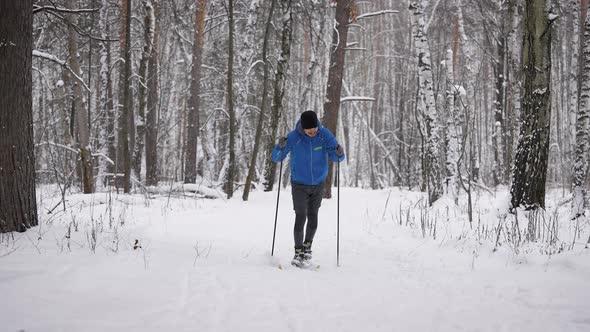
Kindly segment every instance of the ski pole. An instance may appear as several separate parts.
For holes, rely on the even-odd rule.
[[[282,174],[282,170],[283,162],[281,159],[280,166],[279,181],[278,185],[277,196],[277,200],[275,218],[273,234],[273,239],[272,243],[271,256],[275,255],[274,254],[274,251],[275,239],[277,222],[278,214],[279,201],[281,184]]]
[[[337,165],[337,266],[339,267],[339,218],[339,208],[340,188],[340,162],[338,162]]]

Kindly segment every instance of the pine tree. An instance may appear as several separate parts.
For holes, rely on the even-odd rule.
[[[33,22],[31,9],[33,5],[31,0],[0,1],[0,73],[2,77],[0,83],[0,233],[15,231],[23,232],[28,228],[38,225],[35,183],[35,161],[33,137],[32,80],[32,38]]]

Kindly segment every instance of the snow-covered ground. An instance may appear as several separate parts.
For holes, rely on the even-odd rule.
[[[590,331],[590,249],[584,249],[584,240],[559,255],[547,255],[543,245],[524,247],[516,254],[514,248],[504,244],[496,251],[486,226],[498,223],[494,207],[503,205],[501,196],[477,200],[476,226],[469,227],[462,213],[443,201],[437,211],[429,213],[438,225],[423,237],[420,219],[420,193],[392,189],[377,191],[346,188],[341,190],[340,267],[336,267],[336,199],[324,200],[319,217],[319,227],[314,244],[314,259],[321,267],[316,271],[291,268],[293,214],[289,190],[282,191],[274,259],[270,257],[276,193],[252,192],[250,201],[211,199],[162,195],[155,197],[97,194],[68,196],[65,211],[59,206],[50,214],[46,213],[58,204],[60,197],[51,197],[47,191],[41,193],[40,203],[41,225],[22,234],[14,234],[15,241],[3,236],[0,250],[0,331],[11,331],[276,331]],[[565,234],[572,226],[561,225]]]

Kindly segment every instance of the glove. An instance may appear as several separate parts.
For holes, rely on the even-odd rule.
[[[282,149],[286,147],[287,143],[287,138],[285,137],[281,137],[278,142],[278,146]]]
[[[344,151],[342,147],[340,146],[342,145],[338,145],[335,150],[335,153],[337,157],[340,157],[344,155]]]

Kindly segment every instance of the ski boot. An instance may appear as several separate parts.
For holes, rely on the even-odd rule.
[[[304,245],[303,252],[304,250],[304,260],[309,261],[313,260],[312,259],[312,249],[311,251],[312,242],[306,242],[302,245]]]
[[[297,267],[301,268],[305,266],[304,251],[304,249],[300,248],[296,248],[295,250],[295,254],[291,262],[291,264]]]

